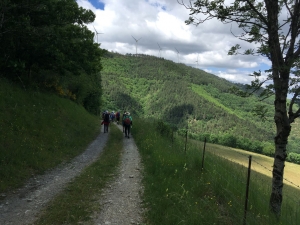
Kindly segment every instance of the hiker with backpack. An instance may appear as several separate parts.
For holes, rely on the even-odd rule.
[[[119,124],[120,118],[120,112],[118,110],[115,115],[117,123],[118,124]]]
[[[125,129],[125,137],[129,138],[130,130],[130,129],[132,125],[132,117],[131,117],[129,112],[128,112],[126,113],[125,114],[123,120],[123,125]]]
[[[115,114],[113,110],[110,114],[110,121],[113,122],[114,122],[115,118]]]
[[[122,121],[123,133],[125,132],[124,120],[125,114],[126,116],[126,112],[125,110],[122,116]]]
[[[108,133],[108,127],[110,123],[110,114],[107,110],[103,116],[103,120],[101,124],[102,125],[103,123],[104,127],[104,133]]]

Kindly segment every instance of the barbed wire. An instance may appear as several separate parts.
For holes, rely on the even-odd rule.
[[[269,169],[255,160],[252,158],[252,161],[259,165],[265,169],[272,173],[272,170]],[[291,184],[292,185],[297,186],[295,187],[300,188],[300,186],[291,181],[290,181],[287,179],[283,177],[283,181],[284,180]]]
[[[233,177],[235,178],[241,183],[245,185],[246,183],[247,182],[240,179],[240,178],[232,174]],[[229,172],[228,169],[219,164],[218,167],[222,167],[220,168],[224,171],[228,171],[230,174],[230,170]],[[236,165],[242,166],[245,170],[246,172],[246,167],[244,167],[243,165],[239,164]],[[222,158],[222,157],[218,155],[214,155],[221,158]],[[219,172],[218,175],[221,175]],[[233,163],[235,163],[234,161]]]
[[[252,162],[254,162],[266,170],[267,170],[272,173],[272,170],[268,169],[268,168],[255,160],[253,156],[252,158]],[[284,177],[283,176],[283,180],[284,180],[288,183],[298,188],[300,188],[300,185],[298,185]],[[221,156],[223,155],[215,154],[217,155],[228,160],[239,164],[238,162],[233,161],[230,159],[226,157]],[[240,151],[234,151],[238,154],[244,157],[248,157],[244,154],[239,152]],[[240,164],[241,165],[245,166],[246,165]],[[249,155],[251,155],[250,153]]]
[[[247,163],[242,164],[236,161],[229,158],[225,157],[221,154],[218,154],[217,151],[211,149],[208,146],[207,151],[220,158],[222,158],[236,164],[241,166],[246,169],[247,169]],[[266,166],[254,159],[255,155],[254,158],[252,155],[252,161],[255,165],[256,164],[265,170],[269,172],[267,173],[272,173],[272,170],[266,167]],[[290,196],[285,196],[287,197],[291,200],[290,201],[294,202],[294,204],[298,205],[300,204],[299,197],[297,196],[294,197]],[[300,188],[300,186],[293,182],[283,177],[283,180],[288,183],[292,185],[293,187]],[[244,154],[237,151],[235,151],[246,159],[246,156],[248,159],[250,155],[248,156]],[[245,181],[243,181],[235,176],[234,176],[237,180],[239,182],[243,184],[245,184]],[[261,178],[256,176],[255,180],[256,180],[260,179],[263,183],[265,181]],[[263,202],[260,202],[261,205],[265,204],[265,202],[261,201]],[[226,170],[228,169],[223,167],[222,170]],[[257,171],[259,175],[260,174],[264,174],[262,173]],[[251,168],[251,170],[256,171],[255,169]],[[271,175],[270,179],[272,177]],[[268,207],[268,205],[265,206]],[[271,186],[270,189],[271,191]],[[253,181],[253,178],[252,179]]]

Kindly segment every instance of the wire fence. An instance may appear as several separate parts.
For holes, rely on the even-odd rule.
[[[202,165],[202,169],[207,173],[210,178],[212,187],[220,205],[228,204],[224,213],[229,213],[234,225],[236,223],[245,225],[260,224],[275,224],[275,222],[281,224],[296,225],[300,225],[300,186],[296,183],[284,178],[283,198],[281,210],[280,222],[278,222],[278,218],[274,218],[274,215],[270,213],[269,206],[271,191],[271,184],[272,174],[271,165],[264,164],[262,160],[252,155],[247,155],[236,150],[237,157],[226,157],[226,154],[220,154],[216,145],[204,143],[201,149]],[[221,163],[223,161],[226,163]]]

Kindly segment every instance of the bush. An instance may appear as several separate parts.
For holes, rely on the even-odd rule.
[[[300,164],[300,154],[299,154],[292,152],[290,153],[289,153],[286,160],[289,162],[296,163],[296,164]]]
[[[158,121],[156,124],[156,128],[159,132],[162,135],[167,137],[171,137],[172,135],[173,130],[172,129],[170,126],[162,121]]]
[[[274,156],[275,151],[275,147],[274,144],[272,144],[268,142],[264,143],[262,154],[269,156]]]
[[[226,146],[232,147],[236,147],[237,139],[236,137],[230,134],[227,134],[223,135],[220,139],[219,145],[220,144]]]

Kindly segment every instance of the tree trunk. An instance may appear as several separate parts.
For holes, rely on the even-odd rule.
[[[276,146],[275,154],[274,159],[273,170],[272,175],[273,173],[272,186],[272,190],[270,200],[270,211],[276,215],[278,217],[280,216],[281,210],[282,198],[283,178],[286,154],[286,144],[282,143],[282,144],[277,143]]]
[[[276,126],[276,134],[274,142],[275,142],[275,151],[273,168],[272,175],[273,173],[272,184],[272,191],[270,199],[270,211],[279,217],[281,213],[281,207],[283,195],[282,193],[283,185],[283,178],[286,156],[287,158],[286,148],[291,128],[289,119],[287,113],[287,104],[286,106],[287,94],[288,80],[284,79],[278,79],[279,82],[275,82],[275,91],[276,89],[275,98],[275,103],[274,101],[275,109],[275,114],[274,118]]]

